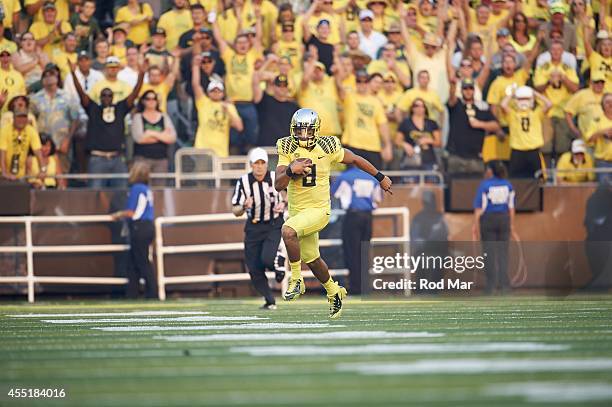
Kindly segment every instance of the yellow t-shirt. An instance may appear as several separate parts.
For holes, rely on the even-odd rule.
[[[75,52],[71,53],[67,53],[63,50],[56,50],[52,57],[52,61],[60,68],[61,76],[62,80],[66,80],[66,79],[70,73],[70,68],[69,61],[76,65],[77,61],[77,53]]]
[[[542,147],[544,143],[542,126],[543,120],[545,116],[544,111],[540,105],[536,105],[533,109],[525,110],[520,110],[513,101],[509,106],[509,110],[507,116],[509,124],[510,141],[510,147],[514,150],[518,150],[522,151],[533,150]]]
[[[594,154],[595,158],[599,160],[612,161],[612,140],[601,137],[594,143]],[[591,123],[589,129],[585,134],[585,139],[593,145],[593,144],[590,140],[594,133],[606,129],[612,129],[612,120],[609,119],[602,113],[594,118]]]
[[[5,150],[6,164],[6,168],[8,172],[18,177],[23,177],[26,172],[26,161],[30,147],[34,151],[39,150],[41,146],[40,138],[38,133],[31,125],[26,125],[26,127],[19,132],[12,126],[3,127],[0,131],[0,150]],[[13,166],[13,162],[18,162],[18,167],[16,172],[12,171]]]
[[[554,65],[553,63],[547,62],[536,69],[534,77],[534,86],[538,87],[547,83],[551,78],[551,74],[556,71],[560,71],[573,83],[578,84],[579,80],[575,70],[565,64]],[[572,94],[561,82],[557,85],[549,85],[546,89],[544,95],[553,103],[553,107],[550,110],[548,116],[551,117],[565,118],[564,108],[567,101]]]
[[[14,112],[9,111],[3,112],[0,117],[0,129],[7,126],[12,126],[14,118],[13,113]],[[37,119],[35,115],[29,111],[28,116],[28,124],[38,131],[37,124]]]
[[[143,95],[147,90],[153,90],[157,95],[158,102],[160,111],[165,112],[167,111],[167,99],[171,89],[165,82],[161,82],[161,83],[157,85],[153,85],[149,83],[143,85],[140,92],[139,97]]]
[[[95,84],[89,93],[90,98],[97,103],[100,103],[100,94],[103,89],[108,88],[113,91],[113,102],[115,104],[129,96],[133,89],[129,84],[121,80],[110,81],[107,79],[102,79]]]
[[[47,24],[43,21],[37,21],[31,25],[29,30],[33,35],[35,40],[40,40],[47,37],[55,28],[55,24]],[[62,40],[61,36],[56,35],[54,39],[46,44],[43,48],[43,50],[50,59],[56,50],[60,50],[62,46],[61,42]],[[72,27],[67,21],[62,21],[60,27],[60,31],[62,35],[72,31]]]
[[[278,9],[273,3],[268,0],[263,0],[260,6],[262,21],[262,41],[264,48],[269,48],[272,43],[272,34],[275,29],[278,16]],[[242,12],[243,26],[245,28],[255,26],[256,22],[254,7],[251,0],[247,0]]]
[[[151,6],[147,3],[141,3],[140,7],[137,13],[134,15],[126,5],[118,9],[115,18],[115,24],[128,23],[145,17],[152,18],[153,16],[153,12]],[[139,45],[149,42],[150,38],[150,29],[148,21],[143,21],[135,25],[129,27],[128,32],[127,39],[131,40],[134,44]]]
[[[506,77],[502,75],[498,76],[492,83],[489,89],[486,102],[492,105],[499,105],[506,95],[506,88],[514,84],[518,86],[524,86],[529,76],[528,72],[523,69],[519,69],[510,77]],[[501,111],[500,112],[501,117],[498,118],[502,127],[508,126],[508,121]]]
[[[604,58],[599,52],[593,51],[588,59],[591,75],[592,76],[594,71],[601,71],[606,74],[605,91],[608,92],[612,92],[612,57]]]
[[[419,88],[413,88],[404,92],[397,102],[397,107],[404,112],[409,112],[411,106],[414,101],[419,98],[425,102],[428,112],[429,118],[437,121],[439,118],[441,113],[444,109],[439,97],[433,90],[423,90]]]
[[[20,95],[26,95],[26,87],[24,79],[20,72],[11,67],[9,71],[5,71],[0,68],[0,93],[6,90],[8,93],[6,97],[6,101],[2,107],[1,112],[6,112],[8,109],[8,104],[13,97]]]
[[[576,32],[576,55],[578,59],[584,59],[586,54],[584,43],[584,32],[583,23],[578,19],[575,24]],[[595,28],[595,20],[591,17],[588,22],[589,27],[594,30]]]
[[[368,65],[367,69],[367,73],[371,75],[375,73],[379,73],[384,76],[386,73],[391,72],[388,68],[387,63],[383,60],[374,60]],[[396,59],[395,63],[401,72],[409,77],[411,74],[410,69],[408,65],[405,61],[397,60]]]
[[[290,59],[292,66],[292,71],[298,72],[302,71],[302,67],[303,47],[301,42],[297,41],[293,41],[287,42],[280,40],[277,43],[278,46],[276,54],[280,57],[287,57]]]
[[[487,49],[490,43],[493,46],[492,51],[497,52],[499,48],[496,39],[496,35],[497,27],[487,24],[483,25],[479,24],[477,20],[473,20],[471,32],[478,35],[482,39],[483,43],[483,49]]]
[[[10,30],[13,26],[13,21],[14,13],[21,11],[21,4],[19,0],[1,0],[4,8],[4,15],[3,24],[4,28],[9,28]]]
[[[112,45],[110,48],[110,55],[112,55],[116,57],[120,60],[120,64],[123,66],[127,66],[127,58],[126,60],[127,48],[124,46]]]
[[[292,137],[285,137],[277,140],[278,160],[278,166],[287,166],[297,158],[309,158],[313,161],[312,171],[309,175],[292,179],[288,186],[288,195],[289,211],[296,212],[310,208],[330,208],[330,172],[333,165],[342,161],[344,157],[344,150],[338,138],[333,136],[321,136],[317,141],[314,148],[310,150],[299,146]]]
[[[382,102],[385,112],[389,112],[396,108],[399,100],[402,97],[403,93],[401,90],[397,89],[391,93],[387,93],[381,89],[376,96]],[[389,121],[389,133],[392,138],[395,134],[399,125],[400,124],[394,121]]]
[[[314,35],[318,34],[317,33],[317,26],[320,20],[328,20],[330,23],[330,33],[327,42],[333,45],[340,43],[340,25],[341,17],[336,14],[321,13],[319,16],[313,15],[308,21],[308,27],[310,28],[310,32]],[[301,16],[297,18],[296,24],[302,25],[303,17]]]
[[[529,35],[528,40],[528,41],[525,45],[520,44],[510,37],[510,44],[514,47],[517,52],[518,53],[525,54],[529,52],[533,49],[536,44],[537,40],[536,36],[532,35]]]
[[[432,57],[428,57],[425,53],[420,51],[414,47],[407,48],[407,58],[413,74],[413,83],[418,83],[417,78],[419,72],[423,70],[428,71],[431,79],[429,87],[432,91],[437,93],[442,103],[446,103],[449,95],[449,84],[446,66],[447,49],[445,45],[442,49],[435,53]]]
[[[603,94],[595,94],[590,87],[579,91],[572,96],[566,103],[564,111],[575,117],[577,116],[578,126],[583,135],[586,134],[592,121],[601,114],[601,101]]]
[[[486,24],[487,27],[492,28],[496,31],[499,27],[499,26],[508,15],[510,11],[505,9],[500,12],[500,14],[496,15],[491,12],[487,21]],[[469,8],[469,16],[472,29],[473,28],[478,28],[482,29],[484,26],[478,23],[476,8]]]
[[[311,80],[305,88],[300,89],[298,96],[298,104],[303,108],[309,108],[317,111],[321,120],[321,125],[320,134],[325,136],[340,135],[342,131],[338,111],[339,99],[334,79],[326,74],[324,78],[319,84]]]
[[[227,42],[233,44],[236,37],[238,33],[238,21],[232,8],[220,13],[217,17],[218,24],[221,34],[222,38]]]
[[[27,181],[36,185],[41,185],[43,182],[46,187],[57,187],[57,180],[53,176],[57,174],[58,163],[58,159],[56,155],[48,156],[48,159],[46,173],[50,177],[45,177],[42,182],[37,177],[40,171],[38,160],[34,157],[30,162],[30,168],[27,174],[33,177]]]
[[[525,15],[529,18],[533,18],[545,21],[547,21],[551,18],[547,7],[542,7],[539,5],[537,0],[525,0],[522,5],[522,10]]]
[[[0,50],[9,50],[11,54],[11,55],[17,52],[18,48],[17,44],[3,37],[0,37]]]
[[[382,102],[376,96],[370,95],[364,95],[357,93],[346,95],[343,102],[344,126],[344,130],[342,138],[342,144],[355,148],[376,152],[381,152],[381,135],[379,131],[379,125],[387,123],[387,119]]]
[[[177,47],[181,35],[193,28],[193,23],[190,10],[187,8],[181,10],[173,9],[161,15],[158,22],[157,27],[163,28],[166,32],[166,37],[167,39],[166,46],[168,50],[172,50]]]
[[[593,169],[593,160],[588,153],[584,154],[585,158],[583,163],[576,166],[572,160],[572,152],[566,152],[561,155],[557,164],[557,170]],[[594,181],[596,175],[592,172],[559,172],[558,177],[561,181],[574,183]]]
[[[57,12],[56,19],[63,21],[68,22],[70,18],[70,10],[69,6],[70,0],[54,0]],[[43,6],[38,11],[34,17],[34,22],[40,22],[44,21],[43,12]],[[35,4],[39,2],[39,0],[25,0],[24,4],[27,8],[27,6]],[[12,0],[18,4],[19,0]]]
[[[246,55],[240,55],[228,46],[222,54],[222,58],[225,64],[226,70],[226,80],[225,86],[228,99],[234,102],[238,101],[249,102],[253,100],[252,79],[256,60],[262,56],[259,52],[254,49],[249,50]]]
[[[204,95],[196,100],[196,106],[198,117],[198,128],[196,134],[194,148],[205,148],[212,149],[218,157],[227,157],[229,154],[229,142],[231,117],[238,117],[238,112],[233,104],[229,105],[227,111],[224,110],[222,102],[215,102]]]
[[[204,7],[206,12],[216,11],[218,2],[217,0],[190,0],[190,5],[199,4],[200,4]]]

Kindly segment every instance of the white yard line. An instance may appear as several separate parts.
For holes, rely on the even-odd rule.
[[[612,384],[603,382],[590,383],[588,382],[525,382],[521,383],[512,383],[488,386],[483,393],[490,396],[501,396],[514,397],[521,396],[530,402],[537,403],[570,403],[594,401],[612,400]]]
[[[339,371],[348,371],[368,375],[390,375],[403,374],[407,375],[426,374],[473,374],[492,373],[525,372],[533,373],[538,372],[603,371],[612,371],[612,358],[599,358],[597,359],[450,359],[420,360],[415,362],[399,363],[352,363],[338,364],[335,368]]]
[[[185,315],[200,315],[209,314],[209,312],[191,311],[136,311],[134,312],[127,312],[97,313],[54,313],[32,314],[19,314],[7,315],[8,317],[17,318],[28,318],[53,317],[51,318],[60,317],[110,317],[133,316],[162,316]]]
[[[404,338],[427,338],[444,336],[444,334],[423,332],[396,332],[374,331],[337,331],[333,332],[305,333],[270,333],[238,334],[187,335],[158,336],[154,339],[162,339],[173,342],[197,342],[220,341],[269,341],[292,340],[335,340],[358,339],[381,339]]]
[[[216,321],[239,321],[262,320],[269,319],[264,317],[251,316],[235,317],[211,316],[191,316],[187,317],[165,318],[111,318],[89,319],[74,319],[42,320],[44,322],[54,324],[81,324],[104,323],[123,323],[128,322],[132,323],[137,322],[137,323],[160,322],[169,322],[173,323],[180,322],[193,322]]]
[[[401,354],[450,353],[474,353],[497,352],[535,352],[568,350],[570,346],[527,342],[496,342],[491,343],[423,343],[401,344],[373,344],[349,346],[270,346],[248,347],[234,347],[229,350],[233,352],[243,352],[255,356],[288,356],[297,354],[314,355],[349,355],[354,356],[368,354]]]
[[[154,331],[163,331],[206,330],[241,330],[274,329],[301,329],[324,328],[330,327],[330,324],[324,323],[250,323],[246,324],[222,325],[191,325],[169,326],[125,326],[103,327],[93,327],[92,329],[110,332],[131,332]],[[346,327],[343,325],[333,325],[334,328],[341,327]]]

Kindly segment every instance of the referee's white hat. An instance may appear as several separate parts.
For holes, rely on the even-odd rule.
[[[267,163],[268,161],[268,155],[266,151],[262,148],[258,147],[253,149],[252,149],[249,154],[249,160],[252,164],[253,163],[257,162],[258,160],[262,160]]]

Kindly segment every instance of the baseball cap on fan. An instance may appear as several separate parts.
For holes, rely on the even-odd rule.
[[[573,139],[571,146],[571,150],[572,154],[585,153],[586,153],[586,146],[584,140],[579,139],[575,139],[574,141]]]
[[[262,160],[267,163],[268,161],[268,155],[266,151],[262,148],[258,147],[253,149],[252,149],[249,154],[249,160],[252,164],[253,163],[257,162],[258,160]]]

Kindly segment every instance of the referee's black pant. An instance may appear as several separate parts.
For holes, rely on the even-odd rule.
[[[480,218],[480,230],[483,252],[486,254],[485,259],[485,271],[487,278],[485,289],[485,294],[491,294],[499,285],[502,291],[509,290],[508,265],[508,258],[510,231],[510,217],[508,213],[484,213]]]
[[[345,264],[349,270],[349,280],[350,290],[352,294],[361,294],[362,282],[362,274],[367,275],[369,260],[369,245],[372,235],[372,213],[368,211],[357,211],[348,209],[343,221],[342,230],[343,253]]]
[[[129,221],[130,231],[130,257],[131,267],[128,267],[128,283],[126,295],[130,298],[134,298],[138,297],[139,281],[141,277],[145,280],[146,288],[145,294],[147,298],[158,298],[156,275],[149,260],[149,247],[154,238],[154,226],[152,221],[148,220],[137,220],[135,221]]]
[[[265,270],[275,270],[274,262],[281,238],[281,228],[284,222],[281,215],[278,218],[268,222],[252,223],[249,219],[245,226],[245,260],[253,284],[258,293],[264,297],[267,304],[273,304],[276,303],[269,287],[267,278],[265,274]]]

